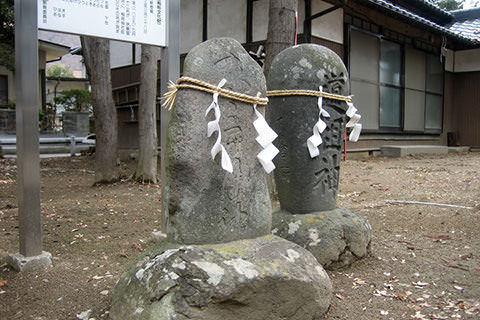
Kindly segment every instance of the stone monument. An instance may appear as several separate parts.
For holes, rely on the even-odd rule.
[[[336,207],[342,146],[348,110],[349,115],[356,120],[360,118],[348,109],[347,102],[339,99],[350,99],[347,71],[341,59],[330,49],[314,44],[303,44],[283,50],[273,61],[267,80],[268,93],[286,91],[278,96],[271,96],[267,112],[267,120],[279,136],[274,143],[281,152],[274,161],[277,168],[274,173],[281,209],[273,214],[272,233],[296,243],[310,251],[324,267],[332,269],[349,265],[355,260],[368,254],[371,237],[371,228],[367,221],[351,211]],[[337,99],[302,94],[301,90],[318,91],[337,95]],[[314,145],[310,145],[314,139],[319,141]]]
[[[320,319],[329,307],[332,287],[327,274],[311,253],[290,241],[271,235],[271,208],[264,169],[269,172],[273,165],[261,152],[274,148],[270,140],[259,139],[256,132],[264,108],[240,101],[223,96],[220,88],[252,97],[265,97],[266,85],[261,69],[236,40],[225,38],[208,40],[193,48],[185,60],[183,77],[171,88],[175,99],[169,122],[165,188],[167,209],[166,216],[168,240],[154,247],[137,259],[119,280],[114,290],[110,315],[112,319],[199,320],[287,320],[291,319],[306,320]]]

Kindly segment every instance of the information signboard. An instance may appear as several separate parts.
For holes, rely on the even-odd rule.
[[[166,46],[166,0],[38,0],[38,25],[40,29],[92,36],[117,40],[162,46]]]

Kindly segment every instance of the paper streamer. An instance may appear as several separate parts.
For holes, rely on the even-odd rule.
[[[326,118],[330,117],[330,115],[327,111],[323,109],[323,97],[320,96],[318,99],[319,114],[319,118],[317,122],[313,128],[313,135],[307,139],[307,145],[311,158],[315,158],[315,157],[319,156],[320,152],[318,147],[323,141],[321,137],[321,133],[326,129],[327,125],[322,119],[322,116]],[[321,92],[323,91],[323,87],[319,85],[319,91]]]
[[[213,100],[209,107],[206,109],[205,117],[213,108],[215,116],[215,119],[209,122],[208,123],[208,128],[207,137],[210,137],[214,132],[218,133],[217,139],[214,145],[211,150],[211,154],[213,161],[217,154],[221,152],[221,165],[223,169],[230,173],[234,172],[231,160],[223,145],[221,143],[221,132],[219,122],[221,115],[220,109],[218,103],[218,99],[219,93],[217,92],[213,94]],[[222,79],[217,86],[220,88],[226,83],[226,79]]]
[[[253,106],[257,117],[253,124],[258,134],[256,141],[262,146],[263,150],[258,153],[257,157],[266,172],[269,173],[275,169],[272,159],[280,152],[272,143],[278,136],[274,130],[270,127],[262,115],[257,109],[257,105],[255,103]]]
[[[349,127],[353,127],[353,128],[349,136],[349,140],[354,142],[358,141],[359,136],[362,128],[362,125],[358,123],[361,118],[361,115],[357,114],[357,108],[354,106],[352,102],[347,102],[348,108],[346,112],[346,114],[350,119],[348,123],[346,125],[347,129]]]

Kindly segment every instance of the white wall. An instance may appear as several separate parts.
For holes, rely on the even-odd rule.
[[[242,43],[246,42],[246,17],[247,1],[243,0],[208,0],[208,19],[207,30],[209,39],[219,37],[231,37]]]
[[[132,44],[130,43],[112,40],[110,40],[110,60],[111,68],[113,68],[130,65],[132,64]],[[139,51],[141,50],[136,50]]]
[[[469,50],[463,50],[455,52],[454,63],[454,72],[463,72],[480,71],[480,49],[473,49]]]
[[[180,53],[186,53],[196,45],[202,42],[203,22],[203,0],[181,0],[180,21]]]
[[[268,28],[268,14],[269,0],[259,0],[253,2],[253,6],[252,29],[252,41],[261,41],[266,40],[267,36]]]
[[[445,59],[445,71],[454,72],[455,53],[455,51],[448,49],[444,49],[444,52],[443,52]]]
[[[46,97],[47,103],[49,103],[53,104],[53,100],[55,95],[55,86],[58,85],[57,86],[56,91],[58,97],[59,93],[63,91],[74,89],[79,89],[88,90],[89,86],[89,82],[85,81],[60,81],[57,85],[57,81],[55,80],[47,80],[46,83]]]
[[[332,41],[338,43],[343,44],[343,36],[344,32],[343,19],[343,9],[340,8],[336,10],[313,20],[312,21],[312,35],[320,38]],[[312,0],[312,15],[314,15],[329,8],[334,6],[330,4],[319,0]]]

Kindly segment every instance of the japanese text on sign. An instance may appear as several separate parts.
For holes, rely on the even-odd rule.
[[[38,0],[38,25],[40,29],[94,36],[117,40],[149,44],[161,46],[166,46],[166,9],[165,0]]]

